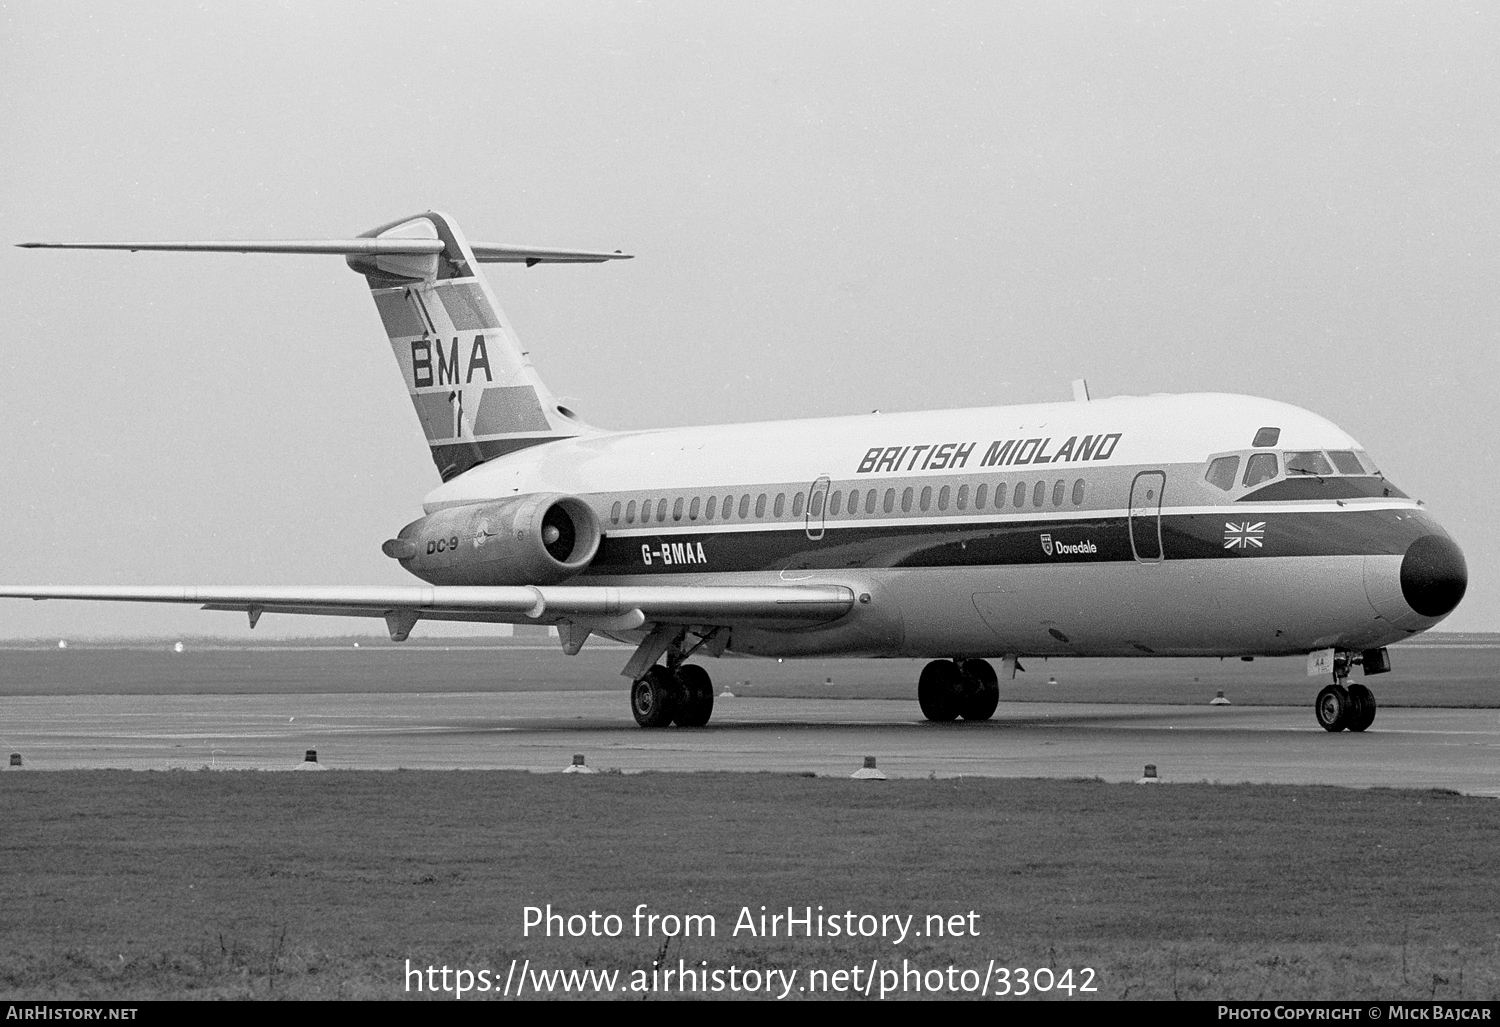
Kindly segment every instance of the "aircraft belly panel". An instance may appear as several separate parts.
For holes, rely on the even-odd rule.
[[[766,656],[843,655],[926,657],[991,657],[1006,654],[1074,656],[1292,655],[1335,645],[1359,650],[1386,644],[1406,635],[1378,616],[1366,596],[1364,556],[1335,556],[1226,561],[1185,561],[1146,565],[1121,563],[985,568],[884,568],[849,573],[821,572],[797,583],[841,584],[872,598],[837,623],[785,631],[736,629],[731,649]],[[774,571],[755,574],[703,575],[703,584],[773,584],[780,578]]]
[[[1010,568],[985,576],[975,575],[961,592],[961,602],[949,602],[947,622],[932,602],[920,606],[930,617],[907,611],[907,648],[914,651],[965,641],[952,636],[952,625],[977,617],[989,634],[989,651],[1053,655],[1167,655],[1297,653],[1379,633],[1379,626],[1363,595],[1361,557],[1324,557],[1225,562],[1196,561],[1153,565],[1083,565],[1066,574],[1039,568]]]

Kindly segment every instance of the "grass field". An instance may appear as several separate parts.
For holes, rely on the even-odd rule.
[[[1099,782],[971,779],[874,783],[761,775],[538,776],[507,773],[20,773],[0,775],[0,995],[7,998],[296,997],[403,997],[403,961],[505,972],[513,957],[546,968],[648,968],[659,958],[666,964],[833,970],[905,958],[920,967],[1093,967],[1100,998],[1495,998],[1500,995],[1500,803],[1445,793],[1321,788],[1104,785]],[[739,908],[768,905],[880,914],[978,914],[979,937],[891,941],[728,937]],[[717,938],[523,939],[522,907],[548,904],[568,912],[628,915],[641,902],[657,912],[715,914]]]
[[[619,672],[629,654],[624,648],[593,643],[573,658],[539,638],[529,645],[468,639],[452,643],[428,641],[398,645],[364,639],[357,650],[350,640],[317,642],[298,646],[192,641],[180,655],[165,643],[131,646],[74,644],[62,651],[53,643],[0,648],[0,695],[289,693],[296,692],[493,692],[627,687]],[[1210,659],[1060,659],[1024,661],[1028,671],[1001,685],[1005,701],[1056,701],[1202,704],[1222,689],[1236,705],[1310,705],[1323,681],[1306,677],[1303,658],[1246,661]],[[748,696],[837,698],[915,698],[915,684],[924,660],[771,660],[725,659],[704,661],[716,684]],[[1441,644],[1408,643],[1393,650],[1394,672],[1370,680],[1382,706],[1500,707],[1500,639],[1479,635],[1491,648],[1458,648]]]

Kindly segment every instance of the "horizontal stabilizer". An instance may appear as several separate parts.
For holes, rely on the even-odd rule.
[[[633,255],[616,250],[612,252],[569,250],[476,242],[469,243],[476,260],[481,263],[525,263],[529,266],[538,263],[592,263],[618,259],[632,259]]]
[[[16,244],[22,248],[86,249],[102,250],[251,253],[322,254],[348,256],[377,256],[438,254],[444,250],[445,243],[438,239],[377,237],[334,240],[280,240],[125,242],[29,242]],[[481,263],[593,263],[617,259],[630,259],[633,255],[620,252],[573,250],[480,242],[470,244],[475,259]]]

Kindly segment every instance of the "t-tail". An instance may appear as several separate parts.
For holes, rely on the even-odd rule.
[[[365,276],[440,475],[444,482],[487,460],[534,445],[594,432],[558,403],[536,373],[478,268],[479,263],[584,263],[628,258],[630,254],[468,242],[450,217],[431,211],[388,223],[354,239],[334,240],[80,243],[22,243],[24,247],[222,252],[252,252],[343,255],[350,267]]]

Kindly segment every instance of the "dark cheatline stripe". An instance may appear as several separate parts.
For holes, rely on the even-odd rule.
[[[810,540],[801,525],[772,530],[711,533],[684,531],[623,538],[607,534],[588,573],[603,575],[756,571],[788,569],[833,570],[856,568],[1056,565],[1134,562],[1127,517],[1098,519],[867,527],[829,527],[821,540]],[[1162,544],[1166,560],[1225,560],[1320,556],[1401,555],[1422,536],[1446,538],[1431,519],[1417,510],[1260,513],[1244,519],[1232,508],[1228,514],[1163,515]],[[680,561],[674,554],[673,544],[685,544]],[[648,565],[642,546],[652,555]]]
[[[446,482],[475,466],[491,459],[534,446],[568,437],[560,435],[550,435],[545,437],[507,438],[445,444],[432,444],[430,448],[434,462],[439,471],[441,479]]]
[[[1375,476],[1335,477],[1302,476],[1287,478],[1240,497],[1239,502],[1310,500],[1331,500],[1357,498],[1408,498],[1405,493],[1386,480]]]

